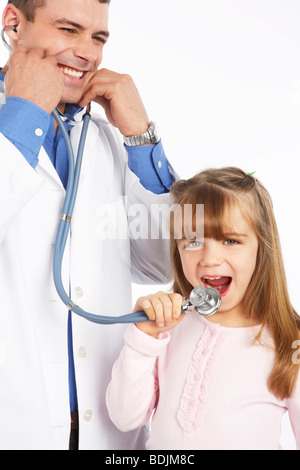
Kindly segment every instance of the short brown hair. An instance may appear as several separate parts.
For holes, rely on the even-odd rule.
[[[47,0],[9,0],[8,3],[13,5],[21,11],[25,16],[27,20],[33,22],[35,17],[35,13],[36,9],[41,8],[45,5]],[[110,3],[110,0],[99,0],[100,3]]]

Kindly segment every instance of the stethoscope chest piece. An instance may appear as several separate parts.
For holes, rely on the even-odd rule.
[[[182,309],[189,310],[195,308],[198,313],[203,316],[206,317],[210,316],[216,313],[219,309],[221,305],[221,295],[216,289],[212,288],[206,288],[203,286],[198,286],[192,290],[189,300],[187,300]]]

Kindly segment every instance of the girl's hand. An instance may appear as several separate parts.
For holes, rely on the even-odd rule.
[[[136,303],[134,311],[144,310],[148,317],[151,321],[136,323],[137,327],[144,332],[149,335],[157,338],[160,333],[170,330],[179,324],[186,315],[181,313],[183,301],[183,297],[179,294],[173,294],[175,293],[168,294],[164,292],[158,292],[158,293],[139,298]]]

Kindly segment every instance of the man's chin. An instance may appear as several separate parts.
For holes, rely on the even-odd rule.
[[[61,106],[65,107],[66,104],[74,104],[74,105],[78,104],[81,100],[83,96],[83,94],[82,93],[77,91],[77,92],[73,90],[73,92],[71,91],[67,92],[69,93],[64,93],[61,98],[59,106]]]

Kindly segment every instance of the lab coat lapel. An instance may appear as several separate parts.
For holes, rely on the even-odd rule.
[[[44,177],[48,182],[54,186],[59,190],[65,191],[65,190],[57,172],[44,148],[42,147],[40,152],[39,155],[39,163],[36,170],[38,174]]]

